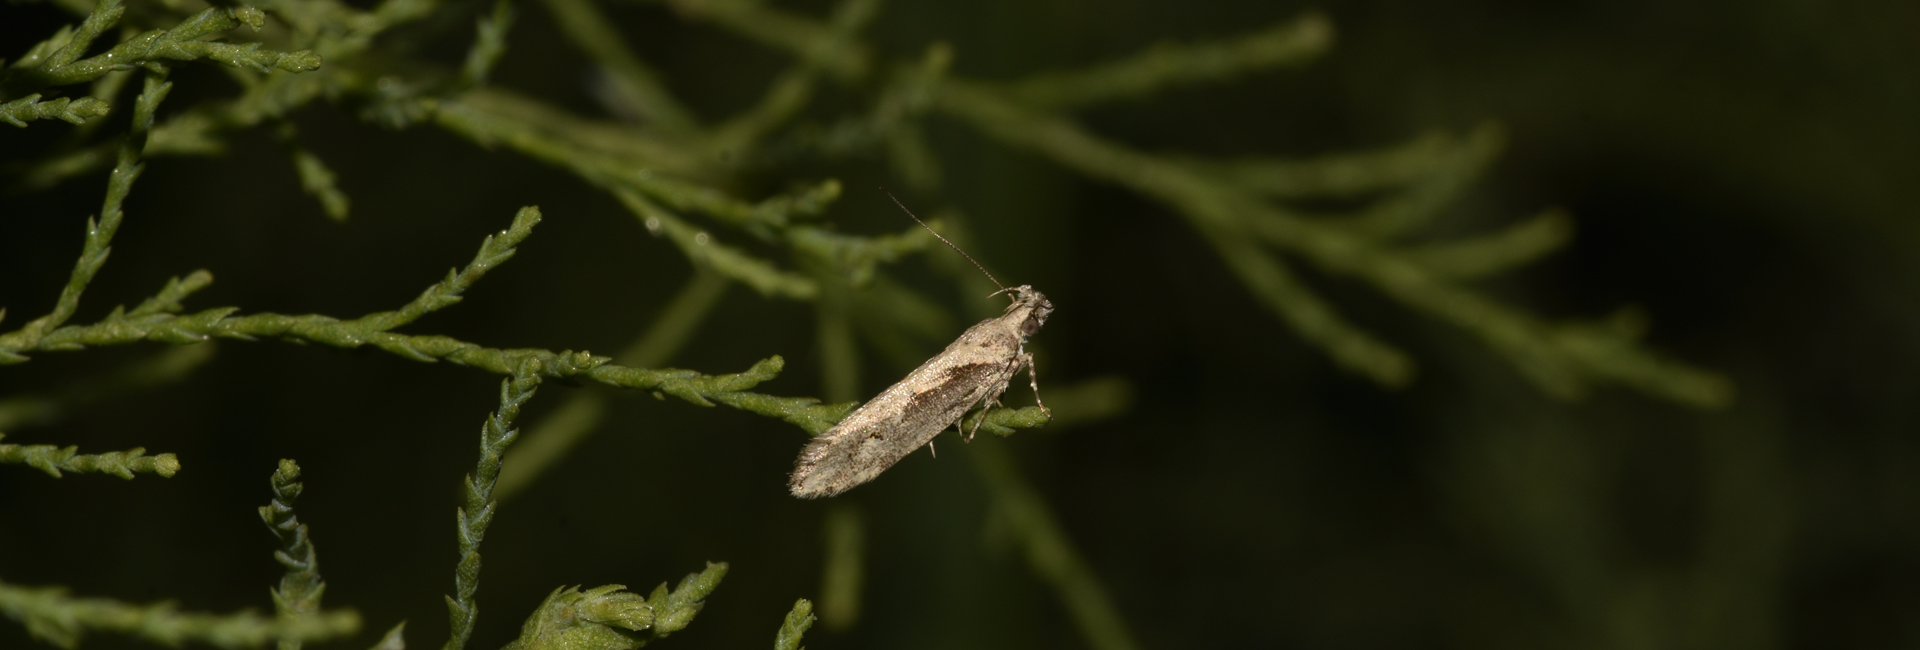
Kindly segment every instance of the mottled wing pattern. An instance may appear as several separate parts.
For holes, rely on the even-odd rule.
[[[909,447],[908,451],[926,443],[945,429],[955,424],[973,407],[984,401],[995,399],[1005,390],[1012,375],[1005,363],[985,362],[957,365],[948,370],[937,388],[919,393],[909,399],[908,417],[902,418],[902,430],[924,432],[914,437],[915,443]]]
[[[802,452],[788,484],[794,496],[806,498],[832,496],[870,480],[959,420],[975,405],[996,403],[1017,371],[1031,360],[1024,353],[1025,338],[1041,326],[1053,308],[1043,295],[1024,285],[1009,289],[1015,300],[1001,317],[985,320],[969,328],[953,343],[831,429],[813,439]]]
[[[1013,365],[995,360],[989,362],[926,364],[857,410],[833,429],[814,438],[803,450],[789,486],[795,496],[822,497],[837,494],[873,478],[959,420],[974,405],[999,397],[1014,374]]]

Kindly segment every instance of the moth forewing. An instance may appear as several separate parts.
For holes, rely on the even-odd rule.
[[[1003,315],[973,325],[944,350],[868,402],[831,429],[811,440],[801,453],[789,483],[794,496],[806,498],[832,496],[873,479],[897,461],[958,422],[974,407],[992,408],[1019,370],[1026,368],[1038,402],[1037,381],[1033,376],[1031,356],[1024,351],[1025,340],[1042,326],[1053,308],[1050,302],[1038,292],[1025,285],[1006,290],[1013,301]]]

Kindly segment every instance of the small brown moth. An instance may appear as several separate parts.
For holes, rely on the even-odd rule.
[[[996,405],[1015,374],[1025,367],[1038,404],[1039,398],[1032,356],[1024,350],[1025,341],[1043,325],[1054,308],[1044,295],[1026,285],[1008,288],[1001,284],[976,261],[907,210],[908,215],[979,268],[1013,301],[1002,315],[973,325],[948,347],[858,409],[827,432],[814,437],[801,452],[790,480],[790,490],[795,497],[814,498],[836,495],[875,478],[894,463],[957,423],[976,405],[985,411]]]

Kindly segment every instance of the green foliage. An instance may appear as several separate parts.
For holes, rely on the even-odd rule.
[[[505,465],[496,486],[496,498],[506,499],[528,486],[597,427],[605,413],[605,397],[599,392],[583,392],[572,396],[552,414],[539,422],[512,451],[512,462]],[[641,367],[661,366],[686,343],[723,295],[729,283],[726,277],[708,270],[700,270],[664,309],[645,333],[615,357],[617,363]]]
[[[124,479],[133,479],[136,473],[150,473],[169,478],[181,468],[175,454],[165,453],[150,457],[146,456],[144,448],[136,448],[123,452],[112,452],[101,454],[78,455],[76,446],[58,447],[50,445],[30,445],[0,444],[0,463],[24,464],[39,469],[56,478],[62,477],[62,471],[111,474]]]
[[[266,617],[247,612],[225,615],[179,612],[174,604],[131,605],[112,600],[69,597],[64,587],[30,588],[0,583],[0,613],[23,624],[34,637],[64,648],[76,648],[87,631],[103,631],[133,635],[158,644],[174,646],[191,641],[227,648],[258,648],[274,640],[315,641],[351,635],[359,631],[360,617],[351,610],[316,613],[298,616]]]
[[[1188,45],[1160,44],[1141,53],[1080,71],[1035,74],[1005,89],[1020,102],[1031,106],[1057,110],[1150,94],[1172,85],[1233,78],[1256,70],[1301,65],[1318,58],[1332,46],[1333,28],[1329,20],[1319,14],[1309,14],[1297,20],[1274,25],[1268,29],[1219,42]]]
[[[552,592],[523,626],[521,636],[506,646],[506,650],[631,650],[686,627],[704,605],[704,600],[716,587],[727,571],[726,563],[711,563],[700,574],[690,574],[671,592],[663,582],[648,598],[626,590],[624,585],[607,585],[583,591],[576,587],[563,587]]]
[[[859,510],[852,506],[839,504],[829,511],[824,524],[826,554],[820,591],[821,616],[830,629],[845,630],[853,627],[860,615],[862,586],[865,580],[865,526]],[[812,605],[808,602],[807,607],[810,613]]]
[[[214,343],[166,348],[102,374],[84,378],[54,391],[18,394],[0,399],[0,429],[15,429],[28,426],[43,426],[88,407],[132,392],[166,385],[181,381],[214,358],[218,347]]]
[[[280,539],[281,547],[273,556],[287,569],[278,587],[272,590],[275,609],[281,616],[296,617],[308,615],[319,611],[325,588],[318,571],[316,554],[308,536],[307,527],[294,516],[293,507],[303,488],[298,463],[284,458],[271,479],[274,497],[270,504],[259,509],[260,518]],[[278,650],[299,650],[301,643],[296,640],[281,640]]]
[[[403,622],[390,629],[370,650],[405,650],[404,633],[405,622]]]
[[[274,338],[352,348],[368,345],[417,361],[444,360],[501,373],[529,362],[546,378],[582,377],[613,386],[661,391],[701,406],[722,404],[787,420],[811,432],[826,430],[852,405],[822,405],[810,398],[784,398],[752,393],[747,390],[778,375],[785,362],[777,356],[763,361],[743,373],[709,377],[688,371],[640,369],[609,364],[612,359],[583,352],[488,348],[442,336],[410,336],[390,332],[424,315],[459,302],[461,293],[495,266],[511,258],[517,245],[541,219],[537,208],[525,208],[499,237],[486,237],[473,261],[430,287],[402,308],[344,321],[319,315],[289,316],[270,314],[231,316],[238,308],[218,308],[181,316],[181,299],[210,282],[211,276],[201,271],[182,281],[177,278],[131,313],[120,309],[94,325],[51,328],[73,312],[72,306],[0,338],[0,358],[24,363],[27,351],[68,351],[147,340],[177,344],[196,343],[213,338],[249,340]],[[98,241],[91,263],[78,267],[61,304],[77,306],[79,292],[105,259],[105,241],[111,234],[89,236],[89,242]],[[94,227],[89,233],[101,233],[105,227]]]
[[[335,173],[315,154],[300,143],[297,130],[291,122],[281,122],[279,132],[284,147],[300,179],[302,189],[319,201],[328,217],[338,221],[343,221],[348,217],[351,200],[338,187]]]
[[[138,160],[151,126],[155,109],[172,87],[164,81],[165,71],[149,70],[144,79],[143,92],[136,98],[132,133],[120,147],[118,161],[109,177],[107,192],[99,221],[89,220],[82,253],[52,312],[27,324],[16,332],[0,335],[0,364],[17,363],[27,360],[16,351],[41,345],[47,335],[73,315],[83,291],[107,259],[108,245],[122,220],[121,205],[141,170]],[[157,296],[148,303],[159,305],[171,304],[178,301]],[[188,291],[174,288],[177,283],[170,282],[163,296],[170,291]],[[105,13],[97,11],[88,20],[89,25]],[[52,59],[58,61],[64,56],[57,52]],[[72,345],[55,343],[56,348]]]
[[[303,73],[320,68],[320,59],[309,51],[285,52],[262,50],[258,42],[242,45],[199,40],[205,37],[245,25],[257,31],[265,24],[266,14],[253,7],[210,8],[188,17],[171,29],[154,29],[127,39],[106,52],[83,60],[79,58],[104,31],[119,23],[125,13],[124,0],[102,0],[76,30],[64,30],[32,48],[0,78],[0,86],[9,94],[29,89],[86,82],[115,71],[142,66],[152,69],[163,69],[165,60],[188,61],[205,58],[233,67],[263,72],[273,69]]]
[[[804,634],[816,620],[812,613],[812,603],[806,599],[802,598],[797,600],[793,610],[789,612],[776,637],[775,650],[799,650],[804,647],[800,645]]]
[[[514,19],[513,6],[504,0],[497,0],[494,5],[491,15],[480,18],[476,26],[476,43],[470,50],[454,87],[461,89],[471,88],[485,83],[492,69],[505,51],[505,37]]]
[[[664,582],[657,586],[646,600],[653,606],[654,619],[651,631],[655,637],[662,637],[685,628],[690,624],[693,618],[704,606],[706,597],[712,593],[726,574],[729,567],[727,563],[710,563],[700,573],[687,575],[670,592]]]
[[[1457,284],[1454,277],[1427,268],[1383,238],[1433,216],[1433,210],[1392,210],[1361,216],[1360,228],[1314,219],[1264,202],[1229,179],[1203,173],[1190,164],[1137,151],[1098,138],[1064,118],[1034,111],[986,87],[954,81],[943,86],[941,109],[1014,146],[1027,147],[1088,175],[1134,188],[1175,208],[1209,240],[1239,277],[1290,325],[1350,369],[1392,386],[1410,382],[1414,364],[1402,353],[1352,325],[1294,276],[1263,244],[1300,255],[1328,273],[1355,277],[1413,308],[1473,332],[1549,393],[1566,398],[1581,397],[1595,381],[1617,382],[1668,399],[1700,407],[1721,407],[1732,399],[1732,386],[1718,374],[1692,368],[1639,348],[1640,330],[1581,323],[1553,325]],[[1510,254],[1482,259],[1482,272],[1501,261],[1524,262],[1531,256]]]
[[[649,629],[653,623],[653,609],[639,594],[623,591],[625,585],[607,585],[583,592],[574,586],[555,589],[526,622],[519,638],[506,646],[506,650],[629,650],[642,646],[644,641],[631,633]]]
[[[460,559],[455,575],[456,595],[447,597],[452,632],[444,648],[448,650],[459,650],[464,647],[472,631],[477,609],[474,597],[477,590],[480,567],[479,547],[494,516],[496,503],[491,496],[505,450],[519,434],[511,428],[525,402],[532,397],[541,380],[539,360],[528,360],[515,370],[513,378],[502,382],[499,409],[490,416],[482,428],[480,455],[475,473],[468,476],[464,484],[464,504],[456,512]]]
[[[89,97],[76,99],[60,98],[42,102],[40,94],[31,94],[0,105],[0,120],[18,127],[25,127],[27,121],[54,118],[80,125],[90,118],[106,115],[109,111],[108,103]]]
[[[992,510],[989,530],[999,533],[1016,546],[1032,571],[1056,590],[1086,641],[1097,650],[1132,650],[1139,647],[1121,614],[1097,577],[1066,534],[1052,510],[1021,475],[1006,451],[990,438],[969,446],[969,453],[989,490]]]
[[[1407,386],[1417,373],[1412,356],[1345,317],[1290,266],[1303,261],[1326,275],[1350,278],[1405,308],[1468,332],[1548,394],[1571,400],[1609,383],[1698,408],[1724,407],[1734,394],[1727,379],[1646,349],[1644,320],[1631,310],[1599,322],[1556,323],[1490,297],[1467,283],[1538,260],[1570,240],[1572,218],[1556,209],[1488,234],[1437,240],[1415,238],[1478,177],[1503,146],[1504,132],[1490,124],[1459,137],[1435,133],[1389,149],[1300,160],[1253,157],[1227,161],[1149,152],[1096,134],[1069,111],[1313,61],[1332,47],[1333,26],[1318,13],[1218,42],[1158,46],[1085,69],[1044,72],[1011,83],[969,79],[953,72],[955,48],[936,41],[913,60],[885,62],[859,35],[880,9],[874,0],[846,0],[822,20],[743,0],[667,0],[666,5],[793,58],[751,107],[713,121],[690,109],[587,0],[543,1],[567,38],[605,73],[609,108],[645,125],[592,119],[488,83],[507,51],[516,8],[502,0],[477,19],[471,47],[457,70],[410,56],[430,17],[457,11],[432,0],[386,0],[365,11],[335,0],[278,0],[192,12],[166,2],[130,12],[123,0],[104,0],[0,72],[0,120],[24,128],[53,118],[79,125],[74,137],[24,169],[14,185],[29,190],[110,168],[98,220],[89,220],[76,263],[50,312],[0,335],[0,364],[22,364],[40,354],[154,342],[203,352],[128,367],[123,380],[0,401],[0,423],[27,422],[113,392],[177,380],[208,357],[211,340],[302,343],[452,364],[506,377],[456,512],[458,554],[445,650],[464,649],[475,629],[482,542],[502,500],[526,489],[599,426],[607,410],[597,391],[572,396],[519,440],[520,413],[547,379],[579,380],[776,418],[810,435],[825,431],[857,406],[860,330],[898,365],[910,364],[924,341],[952,334],[953,315],[889,275],[891,265],[928,250],[935,239],[916,226],[880,236],[844,233],[822,219],[844,188],[833,178],[791,182],[784,191],[747,199],[744,180],[789,161],[879,156],[914,189],[936,190],[944,175],[921,123],[941,116],[1086,177],[1125,188],[1171,207],[1278,321],[1345,368],[1387,387]],[[232,134],[264,124],[273,127],[303,188],[333,220],[345,220],[352,204],[331,168],[305,145],[288,115],[323,102],[354,107],[364,121],[395,129],[434,129],[551,165],[606,193],[651,233],[671,243],[695,271],[693,279],[622,355],[489,346],[439,334],[397,332],[460,302],[468,289],[514,256],[543,218],[538,207],[522,207],[505,230],[484,239],[472,260],[397,309],[352,318],[244,312],[239,306],[189,310],[185,301],[213,280],[204,269],[173,280],[134,308],[75,325],[81,298],[107,260],[128,196],[149,157],[219,154]],[[272,594],[277,617],[201,615],[0,585],[0,608],[40,638],[71,648],[88,629],[127,632],[167,645],[192,640],[233,648],[277,642],[282,650],[358,631],[355,613],[321,611],[322,583],[306,525],[292,515],[301,487],[299,465],[283,459],[261,519],[278,535],[284,575]],[[1051,509],[994,439],[970,448],[999,529],[1062,601],[1090,646],[1107,650],[1137,647],[1124,617]],[[835,402],[754,392],[785,370],[784,357],[771,355],[742,373],[713,374],[663,367],[705,321],[732,282],[767,298],[808,303],[815,313],[825,396]],[[664,583],[644,598],[618,585],[556,588],[525,622],[512,650],[627,650],[688,627],[728,569],[714,562],[669,590]],[[982,409],[960,424],[1006,437],[1018,429],[1071,426],[1121,414],[1132,403],[1132,387],[1111,377],[1058,387],[1053,416],[1038,407]],[[859,617],[863,528],[856,512],[841,509],[831,516],[821,613],[830,628],[846,628]],[[60,471],[172,474],[179,466],[172,453],[144,458],[142,449],[82,457],[74,447],[0,445],[0,461]],[[236,96],[155,115],[172,88],[169,66],[204,59],[224,65],[240,89]],[[868,91],[869,106],[822,122],[807,116],[821,79]],[[121,90],[137,69],[142,81],[124,137],[86,144]],[[776,648],[794,650],[814,620],[812,602],[799,598],[778,632]],[[983,280],[936,247],[933,259],[967,295],[985,295]],[[955,215],[931,223],[964,242],[965,220]],[[211,40],[245,24],[265,42]],[[80,58],[117,26],[122,40],[99,55]],[[398,625],[375,648],[403,648]],[[55,97],[64,87],[88,83],[87,96]],[[1353,207],[1333,212],[1314,207],[1331,197]]]

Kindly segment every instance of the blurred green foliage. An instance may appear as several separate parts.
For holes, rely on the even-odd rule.
[[[0,134],[0,307],[0,432],[0,482],[0,613],[0,646],[53,640],[96,647],[190,638],[238,648],[359,634],[335,645],[486,647],[625,648],[673,631],[669,644],[797,647],[822,605],[810,646],[1877,647],[1912,644],[1919,452],[1912,436],[1914,191],[1914,9],[1888,5],[1404,3],[1005,3],[904,4],[709,0],[500,2],[277,0],[247,6],[184,0],[62,1],[1,9]],[[798,445],[1002,304],[992,284],[897,213],[876,186],[890,187],[1005,280],[1044,289],[1060,310],[1033,342],[1055,419],[1016,404],[990,414],[963,461],[915,454],[871,485],[826,504],[793,501],[782,487]],[[725,560],[645,599],[620,587]],[[280,616],[179,614],[163,598],[197,611],[276,606]],[[61,472],[156,473],[125,483]],[[476,467],[471,418],[490,409]]]

